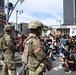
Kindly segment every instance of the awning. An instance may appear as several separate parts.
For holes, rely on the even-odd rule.
[[[6,24],[6,20],[4,20],[0,19],[0,23],[5,24]]]

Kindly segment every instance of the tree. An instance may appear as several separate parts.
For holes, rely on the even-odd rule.
[[[48,26],[45,26],[45,24],[42,28],[42,29],[45,33],[48,29]]]
[[[50,26],[48,26],[48,30],[51,30],[54,29]]]

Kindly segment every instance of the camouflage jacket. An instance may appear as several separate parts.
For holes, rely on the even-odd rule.
[[[40,40],[35,34],[31,33],[30,33],[26,40],[25,39],[23,46],[24,44],[24,51],[22,55],[22,62],[24,62],[28,67],[29,68],[33,70],[34,70],[38,67],[40,63],[44,63],[45,65],[48,64],[45,58],[46,56],[46,55],[43,50],[43,46],[41,44]]]

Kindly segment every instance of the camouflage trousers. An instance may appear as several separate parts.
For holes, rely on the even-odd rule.
[[[8,72],[9,70],[11,75],[16,75],[16,68],[14,56],[11,54],[7,55],[6,53],[4,56],[5,59],[3,65],[2,71],[2,75],[8,75]]]
[[[9,69],[6,63],[3,63],[2,74],[3,75],[8,75],[8,71],[11,75],[16,75],[16,69],[14,65],[13,68],[14,66],[13,70],[12,67]]]

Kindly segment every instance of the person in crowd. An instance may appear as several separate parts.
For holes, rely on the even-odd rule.
[[[70,51],[65,51],[64,54],[64,58],[61,59],[62,62],[64,62],[64,64],[62,64],[63,67],[67,69],[67,70],[64,71],[67,73],[71,73],[71,69],[74,68],[75,64],[75,59],[74,55],[69,52]]]
[[[63,54],[65,50],[65,48],[63,44],[62,44],[60,40],[59,40],[57,44],[57,46],[59,50],[59,52]]]
[[[28,26],[28,28],[30,31],[30,32],[27,38],[26,37],[26,41],[25,39],[23,44],[24,46],[24,50],[22,56],[22,60],[23,64],[25,67],[26,74],[24,75],[43,75],[43,71],[44,73],[47,68],[50,72],[51,66],[46,57],[46,55],[43,49],[43,47],[40,41],[40,36],[42,32],[42,28],[43,24],[41,22],[34,20],[30,22]]]
[[[56,56],[56,49],[54,45],[50,45],[49,50],[50,48],[49,55],[49,56],[52,62],[55,61],[54,56],[55,54]]]
[[[64,36],[61,36],[60,42],[64,45],[65,48],[66,45],[66,40]]]
[[[54,38],[52,33],[51,33],[47,36],[49,36],[49,39],[51,39],[51,44],[54,44]]]
[[[22,35],[19,35],[19,40],[18,38],[19,41],[17,45],[19,50],[20,55],[22,55],[23,49],[23,44],[24,38],[24,34],[20,34]]]

